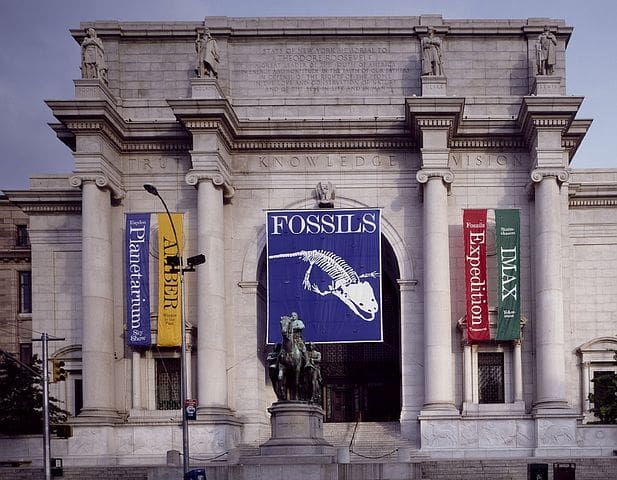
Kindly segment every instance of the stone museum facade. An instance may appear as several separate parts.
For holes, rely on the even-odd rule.
[[[576,118],[584,97],[566,94],[565,51],[573,29],[561,20],[451,20],[436,16],[363,18],[208,18],[204,21],[163,23],[99,21],[70,31],[82,50],[82,72],[72,99],[46,101],[57,120],[51,127],[74,154],[74,170],[65,176],[33,176],[30,190],[5,192],[29,217],[32,248],[32,329],[66,339],[51,346],[51,357],[66,361],[67,381],[51,385],[71,413],[71,437],[53,440],[54,453],[70,465],[165,464],[167,450],[181,450],[179,348],[128,346],[124,238],[127,213],[165,213],[161,202],[142,188],[154,184],[171,211],[182,214],[185,257],[203,253],[208,261],[185,275],[189,397],[197,399],[197,420],[190,421],[190,454],[203,459],[263,443],[270,437],[269,407],[276,399],[268,375],[266,335],[267,264],[265,218],[266,211],[318,209],[323,185],[330,184],[334,194],[327,199],[334,209],[375,208],[381,211],[381,271],[383,343],[320,344],[326,438],[340,424],[392,425],[411,458],[498,458],[610,456],[617,447],[617,429],[596,423],[587,397],[599,372],[616,371],[617,252],[617,170],[577,170],[569,167],[592,121]],[[488,290],[489,341],[467,341],[463,210],[487,209],[488,284],[497,284],[494,209],[517,209],[520,217],[520,339],[494,341],[499,302],[494,288]],[[3,456],[40,458],[39,440],[3,441]],[[149,280],[152,335],[157,338],[158,282]],[[155,266],[160,252],[152,241],[150,264]]]

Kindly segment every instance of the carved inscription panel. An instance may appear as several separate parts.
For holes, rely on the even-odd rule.
[[[450,152],[448,165],[453,170],[474,170],[487,169],[502,170],[507,169],[515,170],[528,169],[529,158],[527,154],[522,152],[484,152],[480,151],[470,152],[456,151],[458,152]]]
[[[301,172],[338,171],[397,171],[417,168],[419,163],[418,155],[411,153],[379,152],[364,152],[330,153],[322,153],[316,152],[292,154],[259,154],[236,156],[234,160],[234,170],[241,173],[288,172],[297,173]]]
[[[407,96],[418,93],[420,68],[417,42],[406,39],[394,39],[369,41],[363,40],[348,40],[344,43],[335,43],[331,41],[316,41],[258,42],[248,43],[238,42],[230,44],[232,53],[231,62],[232,96],[245,97],[269,97],[292,96],[307,97],[322,96]]]

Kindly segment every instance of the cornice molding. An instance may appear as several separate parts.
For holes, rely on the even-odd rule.
[[[464,97],[412,97],[405,99],[405,111],[407,124],[412,136],[418,145],[422,146],[422,130],[439,129],[448,129],[448,147],[459,129],[462,116],[464,111],[465,101]]]
[[[568,41],[573,29],[558,19],[534,19],[477,21],[473,22],[445,19],[440,15],[425,15],[421,16],[404,16],[392,18],[378,17],[365,17],[361,18],[337,17],[320,18],[316,17],[298,17],[276,18],[250,17],[243,18],[227,17],[206,17],[204,21],[186,22],[136,22],[104,21],[82,22],[79,28],[70,29],[71,34],[80,45],[85,36],[85,29],[89,27],[95,28],[99,37],[117,40],[122,38],[139,39],[173,39],[194,40],[195,30],[207,25],[212,35],[218,40],[236,37],[259,36],[282,36],[286,37],[303,36],[339,36],[358,35],[403,36],[420,37],[425,35],[429,25],[433,26],[439,36],[463,36],[492,35],[522,36],[537,37],[543,30],[545,25],[550,25],[558,38]]]
[[[381,149],[396,150],[403,149],[407,150],[416,147],[415,142],[410,138],[394,138],[384,139],[376,138],[372,139],[358,138],[315,139],[307,138],[301,138],[297,139],[279,139],[275,140],[271,139],[259,139],[255,140],[239,139],[233,143],[232,150],[240,151],[271,150],[282,150],[286,151],[303,150],[347,150],[370,149]]]
[[[553,96],[547,97],[531,96],[523,97],[517,120],[522,136],[529,147],[533,144],[533,140],[538,130],[559,130],[562,136],[566,135],[571,126],[583,100],[583,97],[567,96]]]
[[[602,208],[613,207],[617,207],[617,198],[611,198],[613,199],[605,198],[587,198],[583,199],[573,198],[569,198],[569,206],[573,208],[599,207]]]
[[[183,151],[191,148],[191,138],[176,121],[137,121],[125,120],[121,115],[117,107],[107,100],[95,99],[77,99],[69,101],[46,101],[54,115],[61,123],[52,125],[59,139],[75,151],[75,137],[79,135],[102,135],[119,152]]]
[[[569,183],[569,206],[573,208],[586,208],[591,207],[604,208],[617,206],[617,182],[610,181],[588,182],[575,182]]]
[[[25,213],[32,214],[81,214],[81,204],[77,205],[68,204],[62,205],[55,205],[39,204],[41,205],[29,204],[31,205],[26,205],[22,208]]]
[[[579,97],[524,97],[517,119],[468,119],[463,117],[465,99],[456,97],[412,97],[406,99],[406,119],[280,119],[238,120],[233,107],[227,99],[179,99],[167,101],[178,121],[130,121],[122,118],[117,107],[103,99],[81,99],[70,101],[47,101],[53,113],[63,123],[52,125],[58,137],[74,150],[76,135],[101,134],[119,153],[160,152],[185,152],[193,148],[192,136],[200,132],[215,132],[230,152],[271,151],[382,149],[407,150],[421,147],[423,129],[448,129],[448,148],[467,149],[527,149],[531,147],[534,133],[540,129],[558,129],[562,136],[562,147],[572,158],[592,121],[573,119],[583,98]]]
[[[29,247],[27,250],[22,252],[17,250],[13,251],[0,251],[0,263],[7,264],[17,264],[22,265],[31,263],[31,251]]]
[[[526,147],[525,143],[521,137],[511,136],[506,137],[490,138],[466,138],[460,137],[451,139],[450,144],[450,149],[513,149],[520,150]]]
[[[23,191],[9,191],[5,192],[12,203],[16,205],[25,213],[29,215],[42,215],[81,214],[81,192],[73,190],[25,190]]]

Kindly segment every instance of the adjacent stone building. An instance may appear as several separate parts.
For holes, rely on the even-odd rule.
[[[16,206],[11,204],[4,195],[0,192],[0,350],[8,353],[28,363],[32,356],[32,301],[30,244],[28,227],[29,217]]]
[[[318,208],[317,183],[330,182],[337,190],[333,208],[380,207],[382,214],[382,271],[384,343],[322,346],[326,422],[391,422],[412,451],[438,458],[605,456],[617,446],[617,429],[593,424],[588,398],[595,372],[617,370],[612,350],[617,348],[613,318],[617,309],[617,170],[572,170],[569,166],[592,121],[576,118],[583,98],[566,92],[565,50],[573,29],[561,20],[455,20],[425,16],[365,18],[208,18],[203,22],[89,22],[70,32],[83,49],[82,78],[75,81],[74,99],[46,101],[58,122],[51,127],[74,154],[74,171],[65,177],[33,177],[30,191],[7,192],[9,199],[29,215],[32,241],[33,329],[66,338],[52,354],[66,361],[70,377],[52,391],[72,411],[73,436],[54,445],[67,464],[164,464],[166,451],[180,448],[179,349],[127,347],[123,239],[126,213],[162,211],[161,202],[143,189],[145,183],[154,184],[173,212],[183,213],[186,255],[204,253],[208,261],[186,276],[190,397],[198,399],[198,419],[190,424],[191,452],[204,458],[262,442],[269,437],[268,407],[275,399],[267,375],[265,335],[266,300],[265,210]],[[466,334],[462,211],[472,209],[514,208],[520,210],[522,340],[468,343]],[[156,329],[157,288],[152,287],[152,326]],[[490,322],[496,318],[497,298],[489,293]]]

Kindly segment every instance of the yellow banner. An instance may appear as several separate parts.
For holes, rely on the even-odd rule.
[[[166,261],[168,257],[179,256],[180,252],[167,214],[158,214],[159,250],[159,289],[158,326],[157,345],[166,347],[181,346],[181,324],[182,318],[180,272],[171,272],[172,268]],[[178,244],[182,246],[183,240],[182,215],[175,213],[171,215],[176,231]]]

